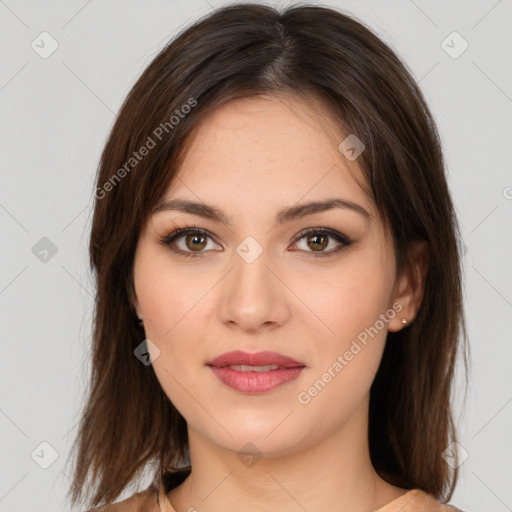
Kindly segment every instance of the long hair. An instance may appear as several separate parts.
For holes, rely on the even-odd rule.
[[[343,133],[356,135],[366,146],[357,161],[395,247],[397,277],[412,270],[415,264],[408,251],[410,241],[423,240],[428,243],[429,259],[422,304],[413,322],[403,330],[389,333],[381,363],[370,391],[369,432],[370,457],[375,470],[390,483],[405,488],[419,488],[445,501],[453,495],[458,473],[445,462],[442,453],[456,438],[451,402],[455,363],[462,346],[467,349],[462,287],[461,248],[458,224],[447,184],[440,139],[430,110],[410,71],[395,54],[367,25],[340,11],[317,5],[293,5],[281,10],[254,3],[224,5],[184,29],[160,51],[143,72],[124,101],[102,153],[97,172],[94,211],[89,249],[96,290],[94,307],[91,372],[87,396],[73,448],[77,456],[70,490],[72,505],[87,500],[88,507],[112,503],[134,479],[139,478],[149,463],[157,466],[159,474],[183,461],[188,448],[187,423],[163,391],[151,366],[142,364],[134,353],[144,339],[144,328],[136,323],[133,305],[133,260],[140,230],[174,177],[198,126],[213,110],[235,99],[280,94],[318,100]],[[466,349],[463,357],[467,374]]]

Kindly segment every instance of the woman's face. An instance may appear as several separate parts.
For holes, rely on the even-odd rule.
[[[395,283],[395,256],[373,203],[354,180],[364,181],[356,163],[337,147],[348,134],[335,140],[326,133],[327,121],[297,99],[278,100],[270,97],[237,101],[219,109],[203,123],[177,175],[162,200],[200,203],[196,214],[167,207],[155,213],[142,230],[136,251],[134,273],[137,312],[142,316],[155,373],[164,391],[189,424],[189,429],[216,445],[237,452],[249,442],[262,454],[276,455],[306,448],[358,421],[360,436],[366,436],[364,426],[370,388],[380,362],[388,330],[398,330],[405,311],[392,295]],[[221,369],[208,365],[221,354],[237,350],[252,354],[270,350],[295,360],[295,370],[276,360],[278,369],[260,368],[258,374],[243,367]],[[341,200],[358,206],[300,209],[305,203]],[[209,233],[183,233],[167,245],[160,241],[175,230],[196,227]],[[198,214],[211,209],[221,215],[221,220]],[[273,363],[265,358],[252,363]]]

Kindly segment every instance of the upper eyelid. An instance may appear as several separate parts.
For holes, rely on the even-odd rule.
[[[315,227],[313,226],[299,231],[292,239],[292,243],[296,243],[310,233],[321,232],[334,239],[339,238],[342,240],[337,240],[338,243],[345,243],[349,244],[353,242],[350,237],[339,231],[325,226],[319,226]],[[174,229],[169,235],[165,236],[164,239],[171,238],[169,243],[174,242],[178,239],[190,233],[194,233],[195,232],[209,237],[212,241],[218,245],[222,245],[217,240],[216,236],[208,230],[194,225],[186,227]],[[205,251],[196,251],[199,253]]]

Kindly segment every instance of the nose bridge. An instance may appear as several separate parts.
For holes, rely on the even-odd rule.
[[[270,251],[265,249],[255,238],[249,236],[236,247],[233,262],[234,267],[230,275],[227,288],[224,295],[224,306],[221,310],[224,321],[236,322],[241,327],[248,330],[256,330],[264,324],[271,323],[282,323],[288,315],[285,292],[279,282],[268,267],[273,268],[269,257]]]
[[[255,301],[259,296],[266,295],[268,301],[272,286],[269,281],[271,273],[267,267],[269,264],[269,250],[264,248],[253,236],[248,236],[235,248],[233,279],[236,292],[240,294],[250,296],[255,293],[255,296],[250,298]]]

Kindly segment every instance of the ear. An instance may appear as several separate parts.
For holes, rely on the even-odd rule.
[[[399,277],[395,287],[395,292],[392,304],[397,302],[401,304],[402,308],[388,324],[388,330],[392,332],[398,331],[405,327],[413,321],[422,303],[424,292],[424,286],[428,270],[429,260],[428,244],[425,240],[416,241],[410,242],[408,253],[408,258],[409,264],[403,275]],[[402,323],[402,318],[407,319],[407,325]]]

